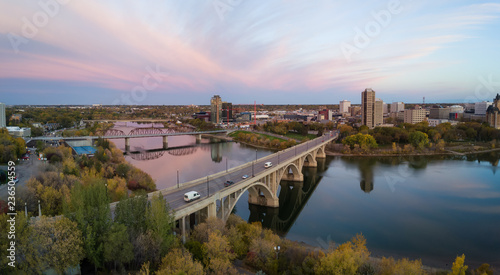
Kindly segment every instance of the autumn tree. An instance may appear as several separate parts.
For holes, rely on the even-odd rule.
[[[209,271],[209,273],[218,274],[237,274],[231,262],[237,256],[232,252],[226,237],[222,236],[219,231],[214,231],[209,234],[209,241],[203,244],[203,249],[206,256],[205,260],[205,264]]]
[[[465,260],[465,256],[463,253],[462,256],[457,256],[455,261],[453,262],[452,269],[450,275],[465,275],[468,268],[468,266],[466,265],[464,265]]]
[[[355,274],[360,266],[367,261],[370,254],[366,247],[366,239],[361,235],[357,235],[352,240],[341,245],[321,259],[314,269],[317,274]]]
[[[349,146],[352,150],[357,144],[360,148],[364,149],[369,148],[375,148],[378,146],[375,140],[372,135],[359,133],[358,134],[350,136],[347,137],[343,139],[342,143]]]
[[[192,255],[187,251],[176,248],[170,251],[163,259],[158,271],[155,273],[158,275],[181,274],[189,274],[198,275],[204,274],[203,266],[200,262],[193,260]]]
[[[33,227],[33,239],[36,240],[36,245],[35,249],[40,253],[41,265],[44,269],[52,268],[59,274],[63,274],[66,269],[77,266],[84,257],[83,244],[81,232],[78,228],[76,223],[65,217],[55,218],[49,218],[41,216],[43,217],[35,223]]]

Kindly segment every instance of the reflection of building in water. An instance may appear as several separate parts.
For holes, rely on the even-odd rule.
[[[220,163],[222,160],[222,149],[223,143],[215,143],[211,144],[211,158],[213,162]]]
[[[366,193],[370,193],[374,188],[374,180],[373,167],[375,163],[375,162],[369,160],[367,161],[361,161],[359,165],[360,173],[361,177],[360,186],[362,190]]]

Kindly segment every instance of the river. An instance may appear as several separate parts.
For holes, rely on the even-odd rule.
[[[280,207],[276,209],[248,205],[246,192],[236,204],[235,213],[248,221],[259,221],[279,234],[290,239],[325,248],[329,242],[342,243],[349,240],[357,233],[362,233],[367,238],[367,246],[374,256],[407,257],[411,259],[421,258],[424,264],[436,267],[449,268],[457,255],[466,254],[466,264],[476,267],[485,262],[498,269],[500,265],[500,170],[498,165],[500,152],[462,157],[444,156],[410,157],[331,157],[318,161],[318,168],[304,168],[304,183],[282,182],[280,188]],[[151,175],[156,182],[158,189],[176,185],[178,173],[180,183],[195,179],[246,163],[272,153],[268,150],[258,149],[232,142],[222,142],[212,143],[204,138],[199,145],[192,136],[168,137],[169,147],[188,146],[179,149],[153,150],[162,147],[162,138],[131,139],[131,152],[125,157],[128,161]],[[124,140],[114,140],[115,144],[123,150]]]

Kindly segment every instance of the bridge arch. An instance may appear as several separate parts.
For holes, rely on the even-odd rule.
[[[326,146],[323,146],[319,147],[316,151],[316,158],[326,158],[325,147]]]
[[[249,191],[248,197],[249,203],[257,205],[275,207],[279,206],[279,202],[277,194],[275,194],[270,190],[268,186],[261,182],[256,182],[252,184],[241,190],[229,207],[229,211],[226,213],[231,213],[233,210],[237,202],[245,192],[245,191]]]
[[[283,169],[280,175],[279,175],[277,183],[278,183],[282,180],[293,181],[303,181],[303,175],[301,171],[294,162],[290,163],[285,167]]]
[[[317,166],[317,162],[315,158],[315,154],[311,153],[309,153],[305,155],[303,159],[303,167],[315,167]]]

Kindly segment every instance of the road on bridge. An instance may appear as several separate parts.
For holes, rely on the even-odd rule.
[[[310,141],[294,146],[294,150],[290,150],[286,152],[279,152],[274,154],[269,158],[257,159],[252,166],[241,168],[219,177],[211,178],[208,174],[208,185],[206,181],[195,186],[185,187],[183,188],[182,186],[174,191],[169,191],[169,193],[164,196],[172,209],[177,210],[196,202],[184,202],[184,193],[191,191],[196,191],[201,194],[201,200],[225,188],[224,187],[224,183],[228,180],[233,181],[235,186],[246,179],[242,179],[243,175],[248,175],[251,179],[252,175],[257,176],[265,170],[264,164],[269,161],[273,163],[273,166],[281,163],[302,153],[307,151],[311,148],[324,142],[334,139],[337,135],[335,132],[332,132]]]

